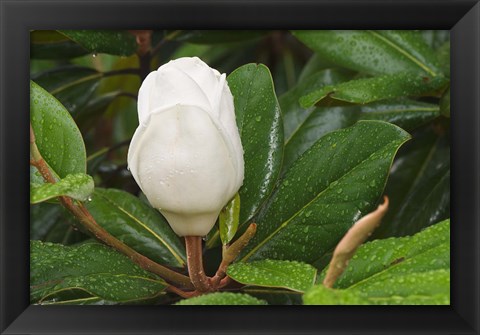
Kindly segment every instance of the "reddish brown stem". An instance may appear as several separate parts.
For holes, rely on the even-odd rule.
[[[221,287],[221,281],[225,278],[226,274],[227,267],[237,258],[240,253],[254,236],[256,232],[256,223],[251,223],[243,235],[238,238],[232,245],[224,248],[223,256],[222,261],[215,275],[210,280],[211,284],[214,288]]]
[[[199,236],[185,236],[185,240],[187,257],[187,263],[189,274],[191,281],[196,289],[200,292],[208,292],[212,290],[209,280],[204,271],[203,265],[202,248],[202,238]]]
[[[201,294],[200,292],[196,291],[184,291],[174,286],[171,285],[167,287],[167,291],[169,291],[178,295],[183,298],[189,298],[197,296]]]

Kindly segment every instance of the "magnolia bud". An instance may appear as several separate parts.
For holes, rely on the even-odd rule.
[[[226,76],[211,68],[198,58],[179,58],[162,66],[148,75],[140,87],[138,98],[138,106],[139,126],[136,130],[131,142],[128,153],[128,163],[131,173],[152,206],[160,211],[165,217],[174,231],[181,236],[204,236],[211,230],[221,210],[236,193],[243,183],[244,173],[243,151],[236,122],[232,95],[226,81]]]

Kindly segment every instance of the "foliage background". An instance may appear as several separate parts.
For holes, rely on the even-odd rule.
[[[80,132],[80,142],[67,139],[65,134],[55,134],[57,127],[33,97],[44,96],[41,89],[33,88],[31,117],[40,151],[62,180],[73,172],[83,172],[93,177],[96,192],[82,200],[82,192],[89,189],[89,180],[72,179],[75,186],[47,192],[37,187],[43,184],[35,169],[31,169],[32,188],[40,190],[31,205],[31,235],[32,243],[32,302],[98,304],[135,303],[174,303],[178,298],[164,291],[165,283],[151,274],[133,266],[119,254],[92,242],[92,238],[52,196],[69,195],[84,202],[98,223],[125,243],[158,263],[180,268],[185,264],[183,244],[171,231],[160,214],[151,209],[126,167],[126,154],[129,142],[137,126],[136,96],[143,76],[170,60],[195,55],[227,76],[242,116],[237,113],[249,143],[242,139],[246,152],[246,183],[241,190],[240,233],[254,218],[259,224],[259,232],[242,257],[250,263],[237,263],[228,274],[244,286],[241,293],[218,293],[191,303],[358,304],[449,304],[449,220],[450,187],[449,102],[449,33],[445,31],[343,31],[154,31],[151,37],[151,55],[144,57],[132,33],[125,31],[32,31],[31,36],[31,79],[58,100],[72,117]],[[371,238],[372,242],[361,248],[334,291],[325,290],[319,283],[334,246],[353,222],[375,208],[383,193],[390,197],[390,209],[382,225]],[[370,167],[351,162],[352,168],[361,167],[365,173],[352,175],[343,183],[331,185],[334,194],[316,206],[306,207],[321,188],[340,180],[336,177],[361,148],[369,148],[364,155],[383,154],[386,161],[374,160]],[[221,259],[219,234],[214,230],[205,240],[206,271],[213,274]],[[299,208],[306,208],[300,215],[308,224],[295,223],[287,233],[268,237]],[[68,156],[64,144],[85,142],[86,170],[82,170],[82,158]],[[407,143],[407,134],[385,123],[397,125],[412,135]],[[106,264],[116,264],[107,274],[102,271]],[[348,197],[358,193],[357,202],[349,203]],[[54,164],[57,156],[62,156],[62,164]],[[362,122],[358,120],[379,120],[383,122]],[[77,266],[81,259],[89,266]],[[316,227],[308,221],[323,222]],[[244,65],[258,62],[266,66]],[[73,151],[81,156],[82,147]],[[246,97],[252,89],[257,95]],[[387,293],[385,286],[396,287]]]

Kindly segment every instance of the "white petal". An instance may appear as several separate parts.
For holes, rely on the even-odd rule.
[[[137,104],[138,112],[139,124],[145,124],[148,119],[151,110],[150,105],[150,97],[151,93],[155,91],[155,83],[156,79],[157,71],[152,71],[144,80],[139,90],[138,96],[138,100]]]
[[[206,235],[213,226],[220,210],[233,195],[232,191],[236,173],[227,146],[207,112],[195,106],[179,106],[151,115],[147,128],[143,130],[137,131],[139,135],[132,143],[133,147],[131,160],[129,156],[130,169],[153,207],[157,208],[164,214],[174,230],[180,235]],[[201,216],[211,218],[204,223],[184,226],[180,223],[190,216]],[[130,161],[138,162],[135,167]],[[184,227],[180,232],[178,226]]]

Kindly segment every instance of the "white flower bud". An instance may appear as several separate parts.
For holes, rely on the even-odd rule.
[[[152,206],[160,211],[165,217],[174,231],[181,236],[204,236],[211,230],[221,210],[236,193],[243,183],[244,173],[243,151],[236,122],[232,95],[228,86],[225,75],[210,67],[198,58],[182,58],[169,62],[147,76],[141,86],[138,97],[138,105],[139,125],[132,139],[128,154],[128,165],[133,176]]]

